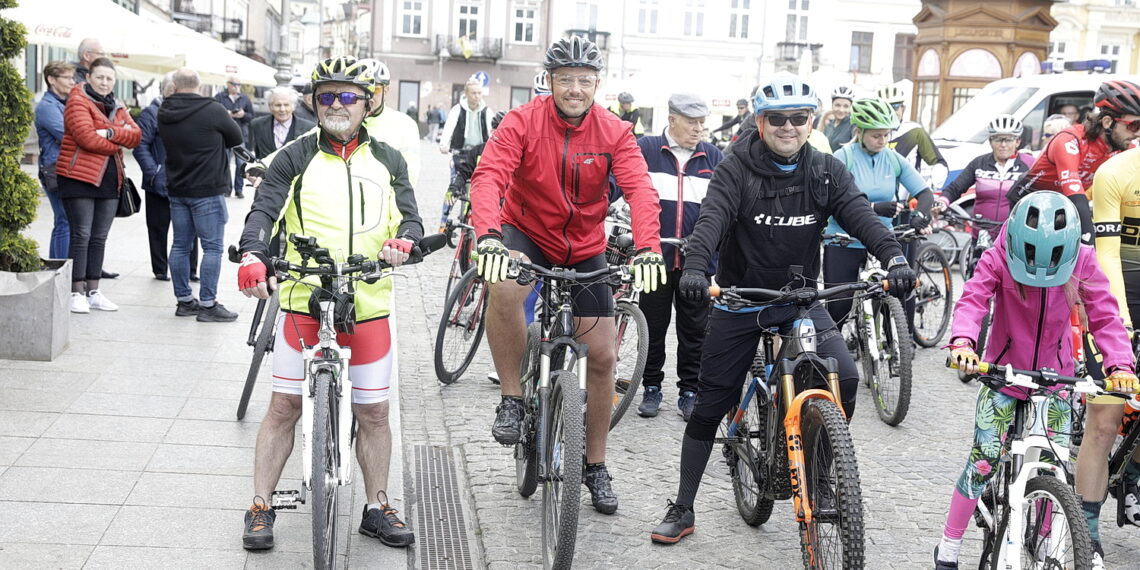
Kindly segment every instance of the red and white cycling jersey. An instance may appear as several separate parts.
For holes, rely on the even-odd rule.
[[[1056,190],[1067,196],[1082,194],[1091,186],[1094,173],[1104,161],[1120,152],[1112,150],[1102,136],[1090,141],[1086,138],[1084,125],[1077,124],[1058,132],[1048,143],[1040,157],[1031,167],[1026,175],[1026,186],[1033,190]]]

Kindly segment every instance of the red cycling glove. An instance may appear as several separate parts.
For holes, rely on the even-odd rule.
[[[387,239],[383,244],[381,248],[390,247],[403,253],[410,255],[414,244],[409,240],[398,238]]]
[[[239,289],[247,289],[257,287],[259,283],[266,282],[268,277],[276,275],[275,274],[267,257],[262,252],[244,252],[242,256],[238,272],[238,279]]]

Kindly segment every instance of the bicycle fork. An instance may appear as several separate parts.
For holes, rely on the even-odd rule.
[[[548,481],[553,479],[560,470],[564,453],[571,450],[563,450],[557,442],[549,448],[552,456],[548,457],[548,448],[544,438],[556,436],[550,429],[552,416],[555,412],[551,396],[553,389],[551,382],[551,355],[557,347],[564,347],[563,362],[573,353],[574,357],[574,370],[578,380],[580,392],[585,395],[588,346],[577,346],[572,339],[553,339],[540,347],[538,388],[539,408],[539,423],[535,430],[535,443],[538,462],[536,474],[539,481]],[[572,418],[563,418],[563,422],[576,421]]]

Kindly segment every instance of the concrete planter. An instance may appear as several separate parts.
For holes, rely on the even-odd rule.
[[[0,338],[0,358],[6,359],[51,361],[66,349],[69,341],[70,299],[72,264],[70,259],[44,260],[45,270],[23,273],[0,272],[0,321],[4,330]]]

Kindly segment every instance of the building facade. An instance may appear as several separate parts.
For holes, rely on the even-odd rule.
[[[1072,0],[1053,4],[1052,15],[1057,21],[1057,26],[1050,35],[1049,57],[1054,69],[1063,68],[1065,62],[1095,60],[1108,60],[1110,72],[1134,74],[1140,72],[1140,3],[1135,0]]]

